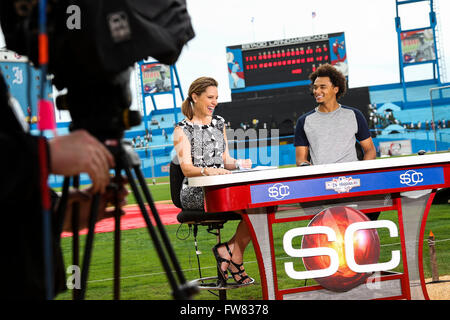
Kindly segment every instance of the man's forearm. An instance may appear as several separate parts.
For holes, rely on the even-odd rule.
[[[370,150],[364,153],[364,156],[363,160],[371,160],[376,159],[376,151],[374,150]]]

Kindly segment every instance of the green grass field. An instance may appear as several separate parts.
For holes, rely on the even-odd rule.
[[[121,272],[121,300],[165,300],[172,299],[170,288],[147,229],[139,229],[122,231]],[[113,233],[95,234],[95,239],[91,262],[86,299],[101,300],[113,300]],[[436,248],[438,260],[438,269],[441,276],[450,274],[450,204],[436,204],[431,207],[426,228],[424,245],[424,266],[426,279],[431,277],[428,246],[426,239],[431,229],[436,237]],[[166,231],[169,237],[186,279],[190,280],[199,278],[199,274],[192,233],[190,235],[188,225],[171,225],[166,227]],[[250,243],[245,254],[245,267],[248,274],[257,280],[255,285],[237,290],[228,290],[227,295],[228,299],[243,300],[249,300],[262,299],[259,272],[253,247]],[[206,227],[200,227],[198,235],[202,276],[214,276],[216,272],[215,262],[211,249],[216,241],[214,236],[206,232]],[[154,186],[149,179],[149,187],[154,201],[170,200],[168,178],[159,178]],[[382,247],[380,261],[388,261],[392,250],[400,249],[398,238],[390,238],[382,228],[379,233]],[[66,268],[71,264],[71,238],[62,238],[62,244]],[[281,235],[291,227],[287,225],[277,225],[276,233],[281,236],[275,239],[275,252],[283,252]],[[227,240],[233,235],[238,222],[232,221],[227,223],[222,231],[222,239]],[[292,280],[279,273],[280,288],[292,286]],[[202,291],[194,298],[204,300],[219,298],[207,291]],[[379,219],[388,219],[396,222],[396,213],[388,211],[382,213]],[[276,254],[277,262],[277,270],[283,270],[283,263],[288,260],[281,254]],[[72,291],[68,290],[57,296],[57,300],[64,300],[71,299]],[[134,204],[134,197],[130,194],[128,202]],[[85,236],[81,236],[81,245],[83,249]],[[308,280],[307,285],[315,284],[313,280]],[[396,271],[401,271],[402,267],[398,267]],[[305,285],[303,280],[300,286]]]

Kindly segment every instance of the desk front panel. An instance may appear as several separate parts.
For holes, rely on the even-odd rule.
[[[261,179],[245,182],[238,178],[235,183],[204,186],[206,211],[211,212],[234,211],[246,209],[245,220],[249,226],[258,262],[264,299],[371,299],[428,299],[423,272],[422,245],[426,220],[436,189],[450,186],[450,162],[444,162],[411,166],[335,172],[320,174],[276,178],[264,179],[264,173],[261,173]],[[401,250],[402,273],[392,273],[382,274],[379,286],[374,289],[369,283],[343,293],[330,292],[319,286],[298,287],[280,284],[278,279],[284,276],[283,265],[276,257],[276,239],[282,236],[286,229],[297,227],[300,222],[306,223],[325,207],[344,206],[351,207],[365,213],[389,211],[396,212]],[[283,210],[290,205],[298,208],[294,210]]]
[[[370,195],[404,192],[418,190],[442,188],[450,185],[450,163],[440,165],[433,165],[415,166],[396,170],[382,169],[370,170],[355,172],[309,176],[305,177],[274,180],[234,184],[223,186],[211,186],[205,187],[206,211],[211,212],[234,211],[238,210],[272,206],[300,202],[307,202]]]

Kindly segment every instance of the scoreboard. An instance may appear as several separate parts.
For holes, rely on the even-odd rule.
[[[340,69],[346,77],[348,74],[346,50],[344,33],[325,34],[302,37],[273,41],[260,42],[227,47],[227,61],[230,84],[230,88],[234,90],[238,89],[259,90],[263,84],[267,89],[267,85],[278,84],[277,88],[284,83],[289,84],[296,83],[299,85],[309,84],[308,77],[316,68],[322,64],[329,63]]]

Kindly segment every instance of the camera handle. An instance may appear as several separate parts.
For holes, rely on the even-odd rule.
[[[140,167],[140,159],[129,142],[122,140],[116,147],[107,146],[115,157],[116,163],[115,173],[117,178],[123,168],[131,188],[139,207],[154,245],[171,287],[173,298],[177,300],[182,300],[191,299],[193,295],[198,292],[198,287],[194,285],[187,283],[164,227],[162,223]],[[97,219],[100,195],[96,194],[93,198],[90,212],[89,227],[85,247],[83,263],[81,274],[81,289],[74,291],[74,299],[84,299],[87,287],[87,281],[94,238],[94,230]],[[121,215],[117,192],[121,189],[116,187],[115,206],[114,267],[114,299],[119,299],[120,295],[120,219]],[[132,173],[132,169],[137,178],[138,182],[151,211],[162,241],[162,243],[151,221],[141,193],[139,192],[137,184]],[[62,231],[62,222],[64,220],[65,205],[62,200],[58,212],[60,219],[59,227]],[[67,176],[64,181],[62,199],[68,199],[64,196],[64,192],[68,192]],[[75,224],[73,231],[74,236],[78,233],[78,229]],[[74,261],[79,259],[76,252],[73,252]],[[171,263],[177,277],[176,279],[169,263]],[[74,244],[73,248],[79,248],[79,244]],[[79,240],[73,237],[73,241]],[[73,216],[77,216],[74,211]]]

